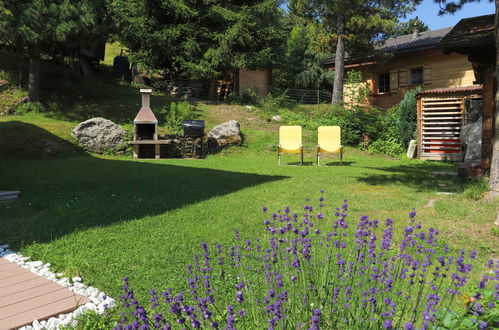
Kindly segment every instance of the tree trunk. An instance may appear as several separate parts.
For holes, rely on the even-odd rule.
[[[499,88],[498,90],[499,82],[499,0],[496,0],[495,27],[496,56],[495,79],[495,84],[494,88],[495,94],[495,112],[493,118],[493,128],[494,126],[493,141],[492,156],[490,174],[490,185],[491,189],[499,190]]]
[[[333,90],[332,101],[332,105],[339,106],[343,104],[343,82],[345,61],[345,57],[344,30],[344,18],[342,14],[338,14],[337,19],[337,31],[338,37],[335,58],[335,70]]]
[[[40,77],[40,53],[39,49],[35,48],[30,53],[29,75],[28,88],[28,98],[30,102],[35,102],[39,101]]]

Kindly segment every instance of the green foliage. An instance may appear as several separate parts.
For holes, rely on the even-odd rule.
[[[456,329],[460,330],[471,329],[496,329],[499,324],[499,308],[497,308],[497,292],[492,288],[486,288],[481,290],[475,296],[471,296],[468,294],[462,294],[460,297],[462,302],[466,308],[466,312],[456,312],[455,310],[447,308],[443,308],[438,311],[436,316],[437,318],[434,329]]]
[[[235,1],[229,2],[218,0],[210,1],[180,0],[161,0],[144,2],[143,0],[110,0],[110,12],[118,28],[117,40],[131,51],[132,60],[151,68],[163,69],[166,74],[177,75],[183,73],[194,79],[215,78],[241,67],[252,69],[266,67],[274,63],[276,47],[283,42],[284,36],[280,27],[282,11],[277,1],[269,0]]]
[[[378,115],[375,110],[369,111],[351,109],[347,109],[343,107],[332,107],[331,111],[326,112],[322,117],[317,120],[317,126],[341,126],[341,134],[342,144],[356,146],[361,142],[363,135],[368,137],[373,140],[376,139],[380,131],[380,128],[378,122]]]
[[[477,200],[481,199],[484,195],[486,192],[490,190],[490,186],[489,182],[486,177],[478,177],[480,178],[475,178],[468,181],[465,186],[464,192],[464,196],[470,199]]]
[[[367,151],[371,154],[382,154],[389,155],[395,157],[399,156],[403,151],[403,146],[395,139],[392,138],[388,139],[379,139],[370,144]]]
[[[411,140],[416,138],[417,128],[417,108],[416,99],[415,95],[421,90],[419,86],[418,88],[407,91],[405,95],[403,100],[399,103],[398,108],[398,115],[395,123],[397,130],[400,143],[406,148]]]
[[[287,109],[293,108],[297,104],[287,96],[285,92],[277,95],[272,95],[274,94],[270,93],[262,99],[259,106],[264,111],[267,116],[271,116],[275,114],[279,114]]]
[[[244,90],[241,94],[241,96],[238,92],[234,91],[233,91],[229,93],[226,101],[231,104],[244,105],[253,105],[257,104],[260,98],[258,91],[259,90],[255,87],[256,88],[248,88]]]
[[[187,102],[173,102],[170,104],[170,108],[167,114],[165,121],[165,125],[171,133],[176,134],[180,134],[183,128],[182,125],[184,120],[192,119],[194,112],[194,106]]]

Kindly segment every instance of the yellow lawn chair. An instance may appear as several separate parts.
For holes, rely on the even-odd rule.
[[[301,161],[300,165],[303,165],[303,156],[302,133],[302,126],[281,126],[279,129],[279,135],[278,158],[278,165],[281,165],[280,160],[281,154],[301,154]]]
[[[318,129],[318,135],[317,158],[317,163],[320,167],[320,154],[325,153],[340,153],[340,165],[342,165],[343,147],[341,144],[341,128],[338,126],[319,126]]]

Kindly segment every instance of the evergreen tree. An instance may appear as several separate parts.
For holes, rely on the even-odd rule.
[[[106,21],[105,0],[0,0],[0,43],[15,50],[20,54],[30,59],[29,69],[28,96],[30,101],[39,101],[40,69],[40,54],[52,55],[56,49],[61,48],[69,49],[73,47],[82,46],[95,40],[95,38],[105,36],[107,23]]]
[[[352,0],[293,0],[293,7],[298,8],[307,15],[322,23],[328,32],[325,36],[326,42],[332,44],[335,40],[335,74],[332,101],[333,105],[340,105],[343,101],[343,83],[346,49],[350,55],[358,55],[364,52],[377,42],[381,42],[394,31],[398,17],[402,16],[411,11],[420,0],[382,0],[374,1]]]
[[[219,0],[110,0],[111,12],[117,26],[117,38],[121,43],[132,51],[132,60],[137,63],[141,63],[151,68],[159,68],[171,75],[185,74],[194,79],[211,79],[241,67],[252,69],[267,67],[275,62],[275,49],[284,41],[284,35],[280,26],[283,13],[276,0],[243,0],[230,2]]]

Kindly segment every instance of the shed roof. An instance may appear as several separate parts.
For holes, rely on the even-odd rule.
[[[484,46],[494,45],[494,26],[495,14],[486,15],[462,19],[456,25],[441,41],[441,46],[444,52],[463,51],[474,49]]]
[[[475,85],[473,86],[458,87],[450,88],[441,88],[428,90],[424,90],[419,92],[418,95],[423,94],[435,94],[456,93],[462,93],[481,92],[482,90],[483,85]]]

